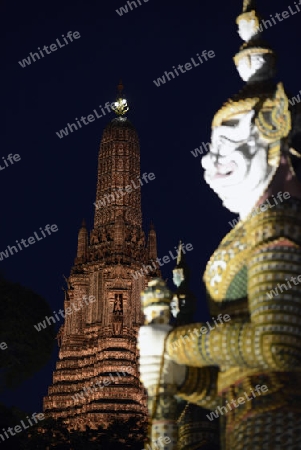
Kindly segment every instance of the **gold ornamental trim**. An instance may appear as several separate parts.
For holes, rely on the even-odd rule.
[[[212,128],[220,126],[226,121],[243,114],[245,114],[256,108],[256,106],[262,104],[255,119],[255,123],[258,128],[261,137],[271,144],[281,140],[283,138],[287,137],[291,129],[291,114],[289,110],[289,105],[288,98],[285,93],[282,83],[278,83],[274,97],[265,99],[259,96],[235,100],[229,99],[215,115],[212,124]],[[271,160],[280,155],[280,146],[279,149],[274,150],[274,154],[270,156]]]
[[[260,97],[252,97],[243,99],[236,101],[229,99],[218,111],[213,118],[212,127],[213,128],[220,126],[226,121],[228,121],[237,116],[245,114],[251,111],[260,100]]]
[[[245,12],[240,15],[236,18],[236,24],[239,25],[240,21],[244,20],[248,22],[252,20],[256,21],[255,22],[256,28],[259,28],[260,23],[259,18],[255,10],[250,10],[252,11]]]
[[[240,60],[245,57],[248,56],[250,57],[253,54],[269,54],[274,55],[274,51],[271,49],[258,46],[259,47],[255,46],[256,47],[252,47],[244,48],[237,53],[233,58],[234,61],[236,66],[238,66]]]

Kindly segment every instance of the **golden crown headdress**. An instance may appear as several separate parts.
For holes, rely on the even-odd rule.
[[[245,20],[249,21],[254,20],[255,22],[256,27],[258,28],[260,24],[260,18],[257,12],[255,2],[254,0],[244,0],[243,7],[243,12],[237,17],[236,22],[238,25],[241,20]]]
[[[253,120],[258,129],[260,137],[264,139],[269,145],[268,159],[270,164],[278,166],[280,159],[280,152],[281,140],[288,136],[292,127],[291,113],[289,110],[289,103],[288,98],[284,90],[282,83],[278,83],[275,89],[271,88],[272,84],[270,80],[274,72],[275,59],[273,50],[261,41],[260,36],[260,31],[258,30],[260,17],[257,13],[255,5],[255,0],[244,0],[242,14],[239,15],[236,21],[240,28],[240,35],[245,42],[238,53],[234,58],[237,69],[242,60],[245,64],[245,72],[242,76],[247,82],[245,88],[234,98],[227,101],[219,110],[215,115],[212,123],[212,127],[217,127],[231,120],[236,119],[254,109],[255,113]],[[255,62],[251,70],[248,73],[248,64],[252,65],[251,55],[256,53],[262,56],[259,66]],[[264,58],[266,54],[271,55],[271,58]],[[245,22],[240,23],[243,19]],[[256,28],[254,26],[254,19]]]
[[[254,122],[258,129],[261,138],[262,138],[270,144],[268,159],[270,164],[274,166],[278,166],[280,159],[280,149],[281,139],[287,137],[291,129],[291,114],[289,110],[289,102],[282,83],[278,83],[274,96],[266,96],[260,95],[252,97],[247,97],[235,100],[229,99],[215,115],[212,123],[212,127],[218,127],[225,123],[249,112],[254,109],[255,113]]]

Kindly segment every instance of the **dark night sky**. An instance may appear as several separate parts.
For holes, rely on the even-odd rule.
[[[181,239],[195,248],[187,255],[192,271],[192,287],[198,298],[199,318],[207,318],[204,289],[200,283],[206,262],[222,238],[230,229],[228,222],[235,217],[221,206],[221,202],[204,182],[199,157],[194,158],[190,151],[209,141],[212,116],[225,100],[241,88],[242,84],[232,59],[242,43],[237,33],[235,18],[242,10],[242,0],[223,1],[169,0],[150,0],[121,17],[114,10],[126,4],[125,0],[95,1],[74,0],[57,3],[12,1],[1,7],[2,24],[2,88],[5,98],[1,101],[5,127],[5,140],[1,137],[0,161],[10,153],[19,153],[22,160],[0,172],[2,218],[1,223],[0,252],[22,238],[27,238],[47,224],[57,224],[59,231],[0,263],[0,270],[8,278],[31,288],[46,299],[53,311],[63,306],[62,274],[68,276],[76,254],[77,234],[83,216],[91,229],[93,222],[93,204],[95,200],[97,160],[100,140],[105,125],[115,116],[111,113],[60,140],[55,133],[77,117],[86,116],[106,102],[115,100],[117,83],[122,77],[130,109],[128,116],[138,131],[141,147],[141,172],[154,172],[157,179],[142,187],[142,210],[146,231],[150,220],[154,220],[158,241],[158,257],[167,255]],[[300,72],[300,30],[301,12],[266,30],[264,37],[278,53],[278,77],[293,96],[301,89]],[[42,399],[51,383],[55,357],[45,368],[18,389],[5,395],[3,399],[9,405],[16,405],[28,411],[39,411],[42,407]],[[184,64],[204,50],[214,50],[216,57],[157,88],[152,81],[179,64]],[[69,31],[79,31],[81,38],[23,68],[17,63],[39,47],[48,46]],[[294,6],[294,1],[276,0],[261,0],[259,10],[264,17],[286,10],[288,5]],[[164,278],[171,278],[172,262],[162,268]]]

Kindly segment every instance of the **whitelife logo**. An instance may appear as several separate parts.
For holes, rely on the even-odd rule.
[[[71,315],[73,312],[73,310],[78,311],[82,308],[84,307],[82,301],[84,301],[86,305],[89,305],[90,303],[94,303],[96,300],[95,296],[90,296],[84,295],[82,299],[82,300],[78,300],[77,303],[72,303],[69,305],[71,306],[66,308],[65,313],[61,308],[58,312],[58,314],[54,311],[52,316],[45,316],[44,322],[40,322],[36,325],[34,325],[35,329],[39,332],[43,329],[44,329],[48,326],[57,322],[55,321],[59,321],[62,319],[57,315],[60,314],[63,319],[65,319],[65,315]]]
[[[41,237],[36,233],[38,232],[34,232],[34,237],[32,236],[28,238],[26,243],[26,239],[21,239],[21,243],[17,240],[16,239],[16,243],[19,249],[18,251],[17,247],[15,246],[9,246],[8,245],[7,250],[0,252],[0,261],[2,261],[4,256],[4,258],[8,258],[9,256],[14,254],[13,252],[14,250],[16,254],[17,253],[21,250],[23,250],[22,245],[26,248],[33,244],[37,241],[39,241],[48,236],[44,232],[45,230],[49,236],[53,231],[53,233],[58,231],[58,228],[56,224],[51,225],[51,227],[49,224],[45,226],[44,230],[40,227],[40,232],[41,230],[42,237]]]
[[[185,73],[185,72],[190,70],[194,67],[200,66],[204,62],[202,58],[203,57],[205,61],[208,61],[208,56],[210,59],[215,57],[215,52],[211,50],[207,52],[206,50],[203,50],[202,55],[201,57],[198,52],[197,54],[198,60],[201,62],[197,63],[193,57],[189,60],[193,63],[193,65],[189,62],[184,65],[178,65],[178,67],[173,66],[174,73],[173,71],[169,72],[165,71],[163,76],[158,78],[156,79],[158,80],[153,80],[154,84],[158,87],[162,86],[160,85],[166,83],[166,81],[165,76],[167,79],[167,81],[170,81],[170,77],[171,75],[173,80],[175,77],[175,73],[178,77],[179,76],[178,69],[181,73]]]
[[[67,127],[66,127],[58,132],[56,132],[56,135],[61,139],[65,136],[69,136],[69,131],[72,133],[80,128],[82,128],[81,122],[85,125],[89,125],[89,123],[94,122],[95,118],[93,114],[89,114],[88,116],[82,116],[79,120],[76,116],[75,120],[77,121],[77,125],[74,123],[67,123]],[[99,105],[99,107],[105,117],[106,113],[104,109],[105,107],[110,114],[112,108],[114,111],[114,106],[115,102],[106,102],[103,109],[102,105]],[[98,114],[98,112],[95,108],[93,111],[97,119],[103,117],[102,114]]]
[[[151,181],[155,179],[155,174],[151,172],[152,173],[146,174],[148,173],[144,173],[141,178],[138,179],[138,186],[136,186],[135,181],[131,179],[131,185],[124,186],[126,187],[124,188],[119,188],[111,193],[110,194],[106,194],[103,198],[98,200],[99,201],[92,203],[95,205],[96,209],[98,209],[102,207],[108,206],[110,202],[114,202],[117,199],[124,196],[127,193],[131,193],[133,190],[138,188],[143,185],[142,179],[144,180],[147,185],[149,179]]]
[[[32,419],[36,424],[38,421],[44,420],[45,417],[43,413],[38,413],[38,415],[35,411],[35,413],[33,413],[30,420],[29,416],[26,416],[29,426],[25,426],[28,425],[22,420],[20,421],[21,425],[16,425],[13,427],[8,427],[6,431],[3,427],[3,432],[0,433],[0,437],[2,440],[2,442],[6,440],[11,436],[15,436],[16,433],[19,433],[24,430],[29,428],[29,427],[34,425],[31,420]],[[8,433],[9,431],[10,435],[9,437]],[[13,431],[14,429],[15,433]]]
[[[115,10],[118,14],[120,16],[129,12],[128,7],[129,5],[131,11],[132,10],[133,10],[132,4],[133,5],[134,3],[135,9],[138,7],[136,2],[137,1],[141,7],[142,4],[140,0],[136,0],[136,1],[127,1],[127,5],[125,5],[116,10]],[[150,0],[143,0],[145,3],[149,1]]]
[[[207,152],[210,151],[210,143],[207,142],[207,143],[202,142],[202,143],[199,148],[197,148],[193,150],[191,150],[192,155],[196,158],[198,155],[202,155]]]
[[[296,104],[300,103],[301,101],[301,89],[298,94],[290,99],[289,100],[290,105],[293,106]]]
[[[0,345],[0,350],[6,350],[8,347],[6,343],[7,342],[1,342]]]
[[[244,397],[240,397],[236,400],[232,399],[229,403],[226,399],[226,406],[219,406],[216,410],[211,412],[210,415],[206,415],[207,418],[211,421],[219,417],[219,414],[223,415],[227,413],[233,409],[230,404],[230,403],[236,408],[243,404],[247,401],[249,401],[253,400],[256,396],[256,394],[252,388],[250,386],[250,390],[252,394],[252,398],[251,396],[250,398],[246,392],[244,392]],[[266,385],[256,385],[255,390],[256,391],[258,396],[260,396],[268,391],[268,389]],[[236,403],[237,401],[238,405]]]
[[[12,155],[11,153],[5,158],[6,157],[2,157],[4,165],[3,167],[0,163],[0,171],[4,170],[8,167],[14,164],[14,162],[17,162],[21,160],[21,158],[19,154],[16,154]]]
[[[287,19],[292,16],[299,13],[301,10],[298,6],[301,6],[301,0],[299,0],[299,2],[297,5],[296,1],[294,2],[296,9],[297,10],[293,10],[291,6],[288,6],[289,11],[286,11],[286,10],[281,13],[276,13],[274,18],[272,14],[270,14],[270,16],[271,20],[262,20],[260,26],[259,24],[258,30],[259,32],[263,32],[263,25],[265,29],[267,29],[272,26],[277,24],[277,23],[275,19],[276,17],[278,21],[278,23],[283,21],[283,20]]]
[[[147,447],[142,450],[164,450],[166,447],[164,447],[172,442],[170,438],[167,436],[161,436],[155,440],[152,440],[152,444],[151,447],[148,443],[146,446]]]
[[[267,294],[268,299],[272,299],[274,297],[279,295],[278,289],[282,293],[284,287],[286,291],[293,288],[292,287],[290,282],[291,280],[294,284],[296,286],[301,283],[301,275],[298,275],[298,277],[293,277],[293,275],[290,279],[286,278],[287,283],[282,284],[278,283],[276,288],[273,291],[273,289],[268,293]]]
[[[258,207],[254,209],[250,215],[250,219],[251,218],[274,207],[274,206],[278,205],[278,203],[274,195],[272,195],[272,198],[267,200]],[[286,190],[283,194],[281,190],[280,192],[277,193],[277,197],[280,203],[290,198],[290,194]],[[240,219],[238,218],[232,221],[228,222],[231,227],[233,228],[239,223]],[[274,202],[271,205],[270,200]]]
[[[213,317],[212,316],[212,320],[216,326],[215,326],[211,323],[208,321],[201,327],[199,329],[195,328],[193,332],[193,334],[199,337],[202,335],[206,334],[210,331],[223,325],[224,322],[229,322],[231,319],[230,315],[226,314],[222,315],[223,314],[219,314],[217,318]],[[180,336],[180,337],[177,341],[172,344],[173,350],[178,349],[178,347],[182,345],[181,344],[185,345],[188,341],[188,340],[192,340],[193,337],[191,333],[191,335]],[[219,323],[216,322],[218,321]]]
[[[30,65],[32,61],[35,62],[36,58],[41,59],[41,55],[44,59],[45,56],[42,50],[41,50],[39,46],[38,48],[40,55],[38,53],[34,53],[30,52],[30,55],[26,58],[22,59],[24,60],[18,62],[23,69],[27,66],[25,65]],[[44,45],[43,49],[46,54],[50,54],[53,52],[55,52],[58,48],[56,44],[51,44],[50,46]],[[69,31],[67,34],[67,38],[73,43],[73,39],[78,39],[81,37],[78,31],[73,32]],[[62,44],[59,39],[55,39],[59,47],[60,48],[64,47],[69,44],[68,40],[66,39],[64,35],[62,35],[65,44]],[[48,46],[50,49],[50,51],[48,50]]]
[[[176,260],[178,256],[179,252],[179,248],[175,246],[176,252],[175,256],[170,250],[169,252],[170,258],[167,254],[162,258],[157,257],[155,261],[151,260],[153,264],[149,265],[143,265],[143,266],[140,270],[136,270],[132,275],[136,281],[140,275],[140,277],[144,275],[144,272],[146,275],[150,272],[157,269],[158,265],[158,263],[161,268],[164,264],[168,264],[171,260],[170,257],[174,260]],[[185,254],[187,250],[188,251],[194,250],[193,249],[193,247],[191,243],[187,243],[189,244],[181,244],[182,252]],[[163,261],[163,263],[161,263],[161,258]]]

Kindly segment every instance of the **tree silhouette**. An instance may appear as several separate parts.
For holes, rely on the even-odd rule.
[[[39,332],[33,326],[44,319],[46,315],[52,315],[47,303],[41,296],[26,288],[18,284],[5,280],[0,274],[0,343],[4,341],[7,345],[7,350],[0,350],[0,392],[5,388],[11,388],[16,387],[31,376],[45,365],[50,357],[54,346],[55,330],[53,325],[47,327],[43,330]]]
[[[0,438],[0,448],[4,450],[15,450],[20,448],[22,436],[18,434],[12,437],[8,434],[9,438],[6,437],[2,429],[7,430],[7,428],[12,426],[12,424],[18,424],[20,415],[19,411],[18,411],[13,408],[8,408],[0,403],[0,420],[1,428],[0,432],[5,440]]]

